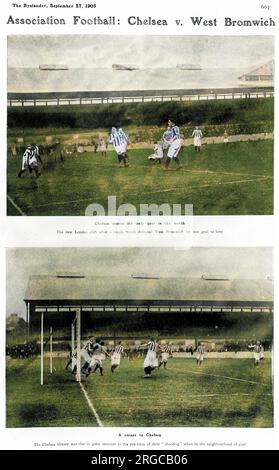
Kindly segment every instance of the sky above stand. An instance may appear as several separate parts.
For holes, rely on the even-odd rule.
[[[113,63],[128,64],[133,64],[143,68],[171,68],[183,63],[190,64],[198,64],[202,67],[248,67],[261,65],[274,57],[274,41],[272,36],[148,36],[80,35],[13,35],[8,37],[8,67],[37,67],[41,64],[65,64],[69,67],[80,68],[86,67],[101,68],[111,68]]]

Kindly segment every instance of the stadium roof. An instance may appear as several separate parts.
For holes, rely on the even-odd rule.
[[[78,303],[83,304],[87,303],[99,305],[104,304],[134,304],[139,303],[143,305],[149,304],[156,305],[170,304],[175,305],[207,304],[222,305],[245,304],[251,305],[255,304],[272,305],[273,299],[273,282],[266,280],[234,279],[230,280],[224,280],[197,278],[151,278],[109,276],[61,277],[45,275],[30,276],[24,300],[38,305],[53,304],[67,304]]]
[[[274,76],[274,67],[275,65],[273,59],[265,64],[260,66],[247,73],[238,78],[241,79],[247,79],[252,80],[256,78],[269,80],[273,78]]]

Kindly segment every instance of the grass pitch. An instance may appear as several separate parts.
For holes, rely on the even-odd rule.
[[[129,150],[130,168],[119,168],[116,153],[110,150],[105,158],[97,153],[87,153],[67,156],[65,162],[46,161],[40,179],[26,173],[21,179],[16,177],[21,165],[21,157],[9,157],[7,165],[8,175],[7,191],[10,198],[7,203],[7,215],[21,215],[42,216],[83,216],[87,206],[92,203],[99,203],[107,210],[108,196],[117,196],[116,206],[126,203],[134,204],[139,212],[139,204],[182,204],[193,204],[195,215],[260,215],[273,213],[273,140],[230,143],[228,146],[221,144],[204,145],[201,153],[196,154],[192,146],[182,148],[179,155],[184,168],[177,172],[173,162],[170,171],[164,171],[164,165],[151,165],[146,156],[152,153],[152,149],[133,149]]]
[[[174,426],[189,427],[273,427],[273,407],[271,361],[265,358],[259,367],[254,367],[252,355],[250,359],[205,359],[204,364],[198,368],[195,359],[173,358],[169,360],[167,368],[154,371],[151,379],[143,379],[143,358],[130,361],[124,359],[114,374],[109,373],[110,361],[105,361],[105,373],[103,377],[96,373],[83,380],[84,388],[103,426],[170,427]],[[40,359],[21,360],[7,359],[7,427],[98,426],[97,421],[85,398],[83,392],[71,373],[64,371],[66,359],[53,358],[56,371],[51,375],[46,371],[44,387],[40,385]]]

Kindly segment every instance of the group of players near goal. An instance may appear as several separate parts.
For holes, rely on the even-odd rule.
[[[101,376],[104,372],[103,361],[109,356],[111,365],[110,368],[111,373],[114,373],[115,369],[119,366],[123,357],[128,356],[128,350],[123,345],[121,341],[108,353],[104,341],[99,338],[90,337],[81,349],[80,353],[81,365],[81,372],[83,376],[87,377],[91,374],[99,370]],[[166,368],[168,361],[173,355],[172,343],[160,344],[154,337],[146,343],[142,344],[137,348],[137,352],[145,350],[146,352],[143,365],[144,373],[144,378],[150,378],[153,371],[161,367]],[[264,358],[264,349],[259,340],[254,345],[250,345],[249,348],[252,349],[254,357],[254,365],[257,367]],[[77,350],[71,351],[70,358],[65,368],[73,373],[76,373],[77,367]],[[205,347],[203,343],[199,342],[195,352],[197,366],[201,366],[204,360],[205,354]]]

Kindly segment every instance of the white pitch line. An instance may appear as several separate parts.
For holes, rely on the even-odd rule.
[[[187,394],[186,398],[195,398],[214,397],[220,397],[227,396],[227,394],[225,393],[209,393],[207,394],[199,394],[191,395]],[[137,400],[150,399],[150,396],[130,396],[128,397],[116,397],[118,398],[114,400],[117,401],[127,401],[127,398],[134,400]],[[234,397],[243,396],[251,396],[251,393],[233,393],[229,395],[232,396],[236,396]],[[173,399],[173,395],[167,395],[161,394],[161,395],[164,399],[168,399],[172,400]],[[105,397],[107,398],[102,397],[102,401],[111,401],[111,397]],[[270,393],[266,393],[265,396],[268,395],[272,396],[272,394]],[[186,401],[181,398],[177,400],[180,401]]]
[[[104,427],[104,426],[101,421],[97,412],[94,407],[92,402],[89,397],[82,383],[80,381],[79,383],[80,387],[85,397],[89,407],[93,414],[97,422],[100,427]]]
[[[244,183],[257,181],[269,178],[265,176],[250,179],[240,180],[229,181],[211,184],[207,184],[194,186],[188,186],[187,189],[196,189],[214,187],[225,185],[241,184]],[[61,201],[42,204],[36,206],[36,210],[37,209],[44,207],[52,206],[67,205],[75,203],[88,201],[92,201],[93,197],[84,198],[73,200]],[[171,191],[185,189],[185,185],[180,187],[174,187],[166,189],[162,189],[146,190],[145,193],[147,194],[173,192]],[[139,195],[136,193],[131,193],[130,196],[134,196]]]
[[[244,382],[258,385],[269,386],[269,384],[253,381],[248,381],[250,380],[243,379],[227,376],[211,374],[206,373],[202,372],[198,372],[192,371],[188,369],[183,369],[183,373],[185,371],[193,374],[210,376],[214,377],[225,378],[231,380],[240,381]],[[174,369],[177,371],[182,371],[179,369]],[[174,370],[173,367],[172,370]]]
[[[22,216],[26,216],[26,215],[20,208],[13,200],[8,194],[7,197],[7,198],[9,201]]]

